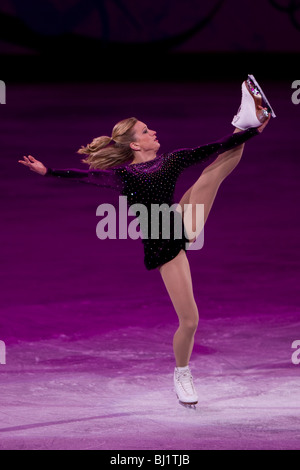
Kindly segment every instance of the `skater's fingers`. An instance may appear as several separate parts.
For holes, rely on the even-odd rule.
[[[28,165],[26,164],[30,163],[27,157],[25,156],[23,156],[23,159],[25,160],[19,160],[19,162]]]
[[[263,132],[264,128],[266,127],[269,122],[271,118],[271,114],[270,113],[268,117],[260,127],[258,127],[258,130],[260,133]]]
[[[34,162],[35,161],[30,161],[28,157],[27,156],[23,156],[24,160],[19,160],[18,162],[22,163],[23,164],[28,167],[30,167]],[[31,158],[34,160],[32,156]]]
[[[267,125],[271,118],[271,114],[269,113],[267,118],[265,122],[263,123],[266,125]]]

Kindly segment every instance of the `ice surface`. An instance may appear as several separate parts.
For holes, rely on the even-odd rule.
[[[1,368],[1,449],[242,449],[299,449],[300,419],[298,388],[299,380],[299,367],[291,363],[291,344],[299,325],[299,312],[292,314],[285,312],[275,318],[258,313],[257,317],[201,319],[191,366],[200,399],[196,410],[187,410],[178,404],[172,385],[173,361],[171,341],[175,323],[153,323],[150,304],[143,312],[149,320],[149,326],[116,327],[102,334],[85,336],[61,334],[55,338],[9,345],[7,364]],[[90,310],[98,309],[98,305],[90,304]],[[157,315],[164,313],[162,307]]]

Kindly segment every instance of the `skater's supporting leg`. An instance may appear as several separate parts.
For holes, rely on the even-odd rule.
[[[233,170],[238,164],[242,156],[244,148],[244,144],[243,144],[233,149],[225,152],[219,155],[213,163],[206,167],[196,182],[186,192],[181,199],[179,203],[181,207],[186,227],[192,227],[192,231],[197,233],[195,238],[190,237],[191,241],[194,241],[203,228],[203,222],[205,223],[209,214],[218,190],[221,183]],[[204,221],[199,222],[196,218],[196,204],[204,204]],[[184,204],[190,204],[189,209],[184,214]],[[240,129],[236,128],[234,132],[240,132]],[[199,224],[196,227],[196,221]]]
[[[188,365],[191,355],[194,343],[194,336],[197,329],[199,319],[197,306],[193,294],[192,282],[189,264],[185,251],[181,250],[175,258],[161,266],[159,270],[174,307],[179,319],[179,326],[174,336],[173,342],[173,346],[177,367],[184,367]]]

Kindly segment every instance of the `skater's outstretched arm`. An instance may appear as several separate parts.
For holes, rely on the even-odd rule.
[[[41,175],[48,177],[66,178],[103,187],[107,187],[115,190],[120,191],[121,187],[121,180],[113,169],[100,170],[96,169],[92,170],[66,169],[58,169],[48,168],[41,162],[35,159],[33,156],[29,155],[28,157],[24,156],[24,160],[17,161],[27,167],[31,170]]]
[[[205,162],[213,155],[217,155],[234,148],[244,143],[251,138],[259,134],[259,130],[256,128],[250,128],[245,131],[237,132],[232,134],[212,143],[194,148],[185,148],[177,150],[167,155],[167,160],[175,164],[179,169],[183,169],[200,162]]]

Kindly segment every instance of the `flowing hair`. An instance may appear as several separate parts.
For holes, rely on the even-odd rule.
[[[92,142],[85,147],[83,145],[76,153],[87,155],[86,158],[80,161],[89,165],[89,169],[104,169],[118,165],[132,159],[134,156],[133,152],[129,144],[134,141],[135,135],[133,129],[134,126],[139,119],[132,117],[123,120],[119,122],[114,126],[111,137],[105,136],[94,138]]]

